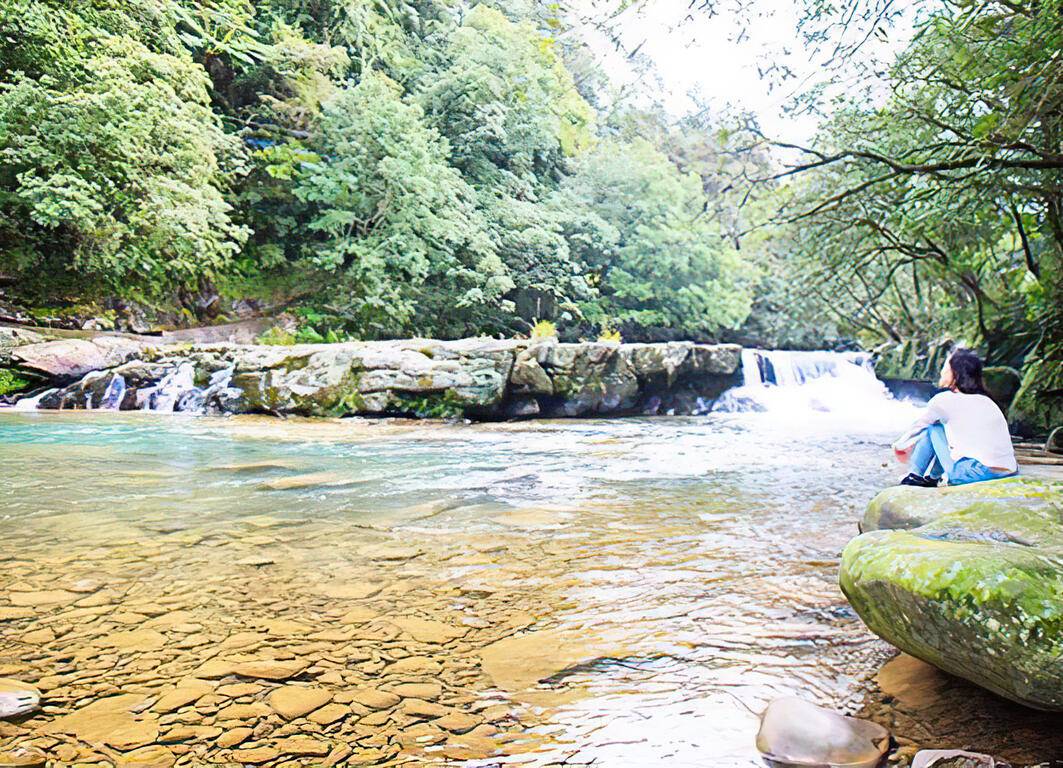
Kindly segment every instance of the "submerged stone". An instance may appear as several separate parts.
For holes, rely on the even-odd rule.
[[[761,724],[755,744],[769,765],[792,768],[876,768],[885,758],[889,745],[889,734],[885,729],[875,723],[844,716],[796,697],[786,697],[772,701],[761,717]]]
[[[0,718],[7,718],[14,717],[31,712],[39,708],[41,696],[40,692],[33,686],[12,679],[0,678]]]
[[[873,632],[911,655],[1026,706],[1046,710],[1063,710],[1063,484],[1022,477],[945,489],[890,488],[872,501],[860,528],[866,532],[849,543],[842,555],[840,586],[854,608]]]
[[[993,756],[959,750],[922,750],[914,755],[911,768],[996,768],[997,764]]]

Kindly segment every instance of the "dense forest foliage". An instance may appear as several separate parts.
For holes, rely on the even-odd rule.
[[[147,302],[181,295],[190,311],[213,294],[264,298],[362,337],[520,332],[538,317],[593,335],[603,328],[672,328],[704,336],[743,322],[756,273],[735,251],[733,215],[708,214],[726,158],[711,127],[691,119],[671,126],[661,115],[596,104],[608,93],[607,80],[583,44],[557,38],[565,22],[537,3],[462,4],[443,0],[319,0],[313,3],[176,0],[94,0],[78,3],[13,0],[0,8],[0,58],[6,64],[0,90],[0,266],[26,296],[114,296]]]
[[[128,0],[10,0],[0,6],[0,270],[4,304],[84,317],[86,307],[119,328],[140,328],[144,308],[169,307],[171,324],[226,320],[240,306],[262,313],[294,312],[311,337],[527,333],[535,319],[551,319],[569,339],[620,330],[626,338],[729,338],[765,345],[817,346],[851,340],[870,348],[886,342],[917,352],[944,335],[985,349],[993,363],[1026,368],[1025,399],[1043,405],[1063,391],[1063,70],[1060,2],[929,0],[913,5],[912,29],[882,66],[858,71],[869,87],[805,89],[814,96],[833,93],[817,135],[801,148],[763,135],[755,120],[726,120],[708,110],[679,119],[620,93],[566,15],[566,6],[523,0],[489,0],[473,5],[447,0]],[[898,18],[892,2],[803,0],[803,29],[810,45],[834,50],[833,60],[858,61],[864,40],[887,36]],[[753,10],[753,0],[736,0],[735,13]]]

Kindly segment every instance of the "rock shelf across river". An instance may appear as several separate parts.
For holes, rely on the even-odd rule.
[[[569,416],[707,412],[716,396],[740,382],[740,348],[736,345],[713,345],[678,342],[654,344],[558,343],[556,339],[522,340],[465,339],[452,342],[423,339],[288,346],[223,343],[165,345],[141,339],[102,335],[92,339],[66,339],[13,346],[7,353],[10,366],[22,375],[34,376],[51,389],[32,401],[38,409],[59,409],[105,407],[112,409],[201,410],[218,413],[247,412],[325,416],[392,414],[483,419],[540,416]]]

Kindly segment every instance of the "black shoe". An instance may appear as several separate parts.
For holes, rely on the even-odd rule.
[[[900,485],[914,486],[919,487],[938,487],[938,480],[913,473],[911,473],[900,481]]]

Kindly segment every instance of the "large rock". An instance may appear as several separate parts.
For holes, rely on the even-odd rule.
[[[1046,711],[1063,709],[1063,484],[1020,477],[946,489],[890,488],[871,502],[860,528],[866,532],[849,543],[843,553],[840,576],[841,590],[870,629],[897,647],[944,670],[1025,705]]]
[[[537,416],[619,415],[662,412],[689,413],[708,409],[712,399],[737,382],[741,348],[735,345],[705,345],[679,341],[661,344],[559,343],[555,338],[535,341],[476,338],[448,341],[424,339],[282,346],[232,343],[166,344],[149,347],[137,341],[112,335],[89,340],[68,340],[18,347],[19,365],[49,378],[56,387],[38,401],[38,407],[50,409],[78,408],[114,401],[123,409],[140,408],[164,389],[177,410],[200,408],[212,412],[250,412],[335,417],[362,414],[485,419]]]
[[[10,358],[11,352],[18,347],[44,342],[46,338],[39,333],[27,329],[7,326],[0,326],[0,363],[6,363]]]
[[[104,335],[90,339],[64,339],[19,346],[11,352],[11,360],[16,366],[31,372],[61,381],[71,380],[91,372],[116,367],[144,354],[146,347],[143,342],[125,337]]]
[[[770,765],[803,768],[877,768],[886,756],[890,741],[889,732],[875,723],[841,715],[796,697],[785,697],[773,701],[761,716],[761,725],[756,738],[756,746]]]

